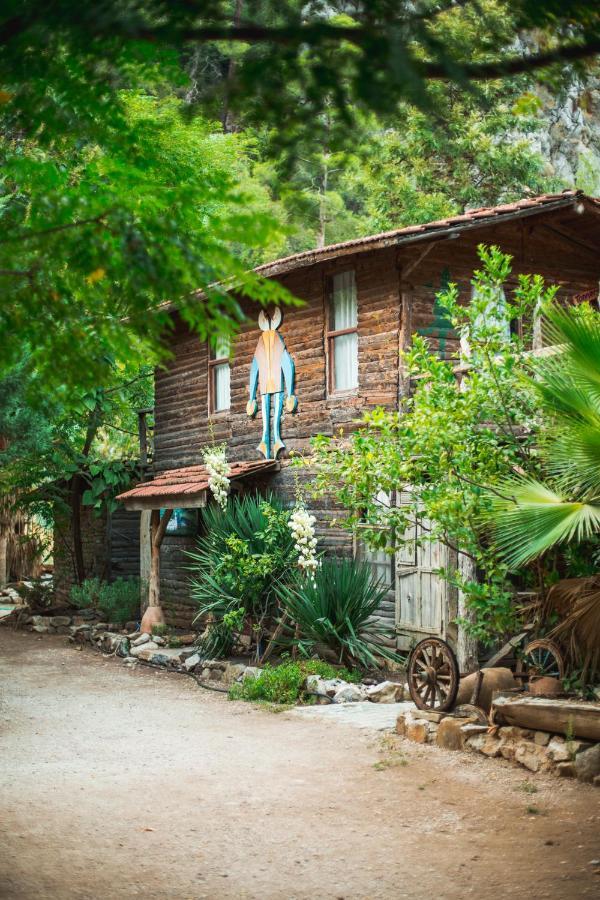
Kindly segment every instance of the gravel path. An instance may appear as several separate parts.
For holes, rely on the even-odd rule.
[[[199,689],[191,679],[146,669],[130,670],[89,650],[77,652],[60,637],[39,637],[0,630],[0,828],[0,898],[147,898],[151,900],[254,898],[258,900],[398,898],[409,900],[458,900],[470,895],[496,900],[513,897],[560,900],[600,896],[600,847],[600,790],[576,784],[531,775],[501,762],[412,745],[390,736],[323,719],[273,713]]]

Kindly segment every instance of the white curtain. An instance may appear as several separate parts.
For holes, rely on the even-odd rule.
[[[228,361],[214,367],[214,405],[215,411],[220,411],[230,409],[230,366]],[[215,359],[225,359],[229,357],[231,346],[229,336],[221,336],[216,340],[215,353]]]
[[[333,302],[331,330],[337,331],[357,327],[357,297],[354,271],[347,271],[334,276],[333,281]],[[334,369],[334,384],[336,390],[348,390],[358,386],[358,336],[356,332],[344,335],[333,338]]]
[[[214,367],[215,411],[222,411],[230,408],[230,368],[229,363],[224,363]]]

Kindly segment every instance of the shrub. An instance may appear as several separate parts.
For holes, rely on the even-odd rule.
[[[266,665],[257,678],[250,678],[232,686],[229,693],[230,698],[281,704],[296,703],[302,694],[302,687],[307,675],[319,675],[325,679],[339,678],[351,682],[360,682],[360,673],[338,668],[320,660],[303,660],[301,661],[286,661],[277,666]]]
[[[214,659],[225,658],[231,655],[235,646],[238,633],[243,628],[244,614],[242,607],[225,613],[222,619],[209,623],[205,631],[195,643],[202,659]]]
[[[120,624],[139,618],[140,606],[140,579],[124,579],[120,578],[111,583],[101,581],[97,578],[86,579],[81,585],[72,586],[70,597],[71,601],[77,608],[92,608],[102,613],[110,621]]]
[[[196,550],[187,554],[193,560],[189,568],[192,573],[191,592],[198,605],[198,619],[210,614],[220,621],[227,612],[240,608],[259,621],[272,612],[275,600],[274,587],[277,580],[285,575],[297,557],[288,524],[289,513],[277,499],[272,497],[265,499],[249,496],[241,499],[231,498],[224,510],[215,504],[203,510],[202,517],[205,535],[198,539]]]
[[[282,606],[299,628],[301,636],[298,643],[303,653],[313,652],[316,644],[324,644],[335,652],[340,662],[367,667],[378,665],[377,657],[383,657],[400,663],[404,661],[398,654],[381,644],[380,638],[392,636],[393,632],[374,620],[373,615],[388,592],[381,581],[376,581],[368,563],[347,559],[328,558],[322,561],[314,576],[308,578],[300,573],[296,574],[288,584],[280,583],[277,587],[277,594]]]

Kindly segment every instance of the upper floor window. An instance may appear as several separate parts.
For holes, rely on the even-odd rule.
[[[330,392],[350,390],[358,386],[358,340],[357,317],[357,298],[355,272],[351,270],[332,276],[328,316],[328,328],[329,388]]]
[[[209,412],[214,413],[230,409],[230,357],[231,343],[229,337],[218,337],[214,350],[210,348],[209,363]]]

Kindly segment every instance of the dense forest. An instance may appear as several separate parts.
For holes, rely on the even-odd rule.
[[[174,2],[79,4],[66,0],[49,5],[32,0],[5,4],[0,19],[0,152],[2,157],[0,267],[4,303],[0,306],[0,425],[3,491],[10,493],[86,472],[86,500],[96,502],[124,475],[115,462],[135,452],[135,407],[151,405],[151,366],[164,359],[165,299],[174,301],[201,341],[236,331],[242,315],[234,296],[223,288],[232,278],[241,292],[261,303],[293,301],[282,288],[251,273],[257,263],[301,250],[563,187],[598,191],[600,77],[596,61],[600,26],[595,3],[423,0],[419,3],[221,0],[201,4]],[[201,305],[192,298],[203,289]]]

